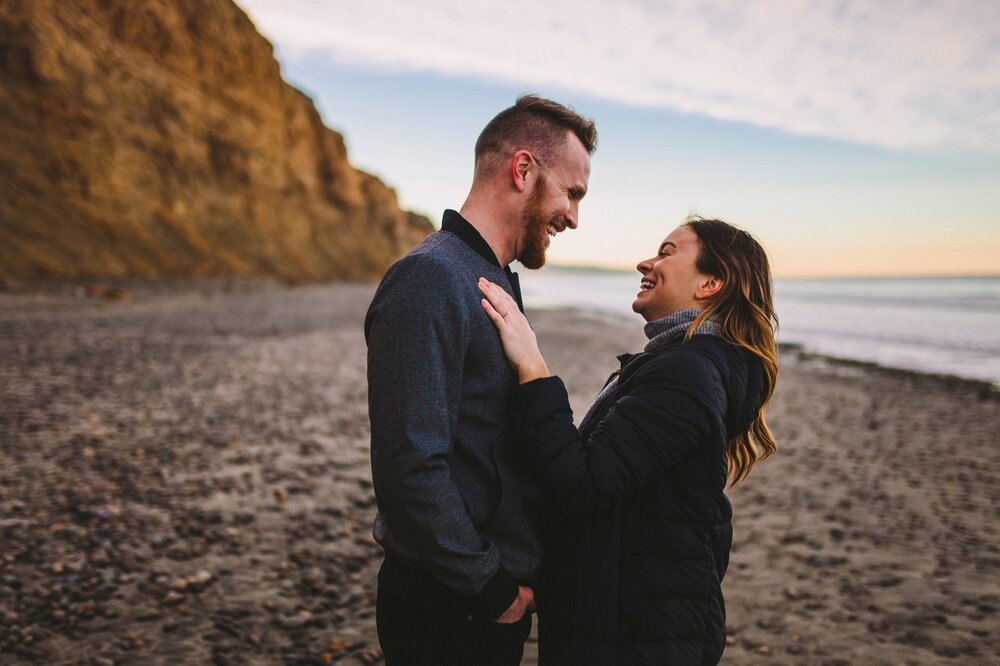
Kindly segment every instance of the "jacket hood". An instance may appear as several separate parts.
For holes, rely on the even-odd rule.
[[[724,422],[728,438],[736,436],[747,430],[764,402],[767,386],[767,379],[761,361],[749,351],[726,341],[715,335],[694,335],[689,341],[679,340],[652,352],[630,353],[622,354],[617,357],[621,365],[621,372],[626,373],[629,366],[633,368],[656,355],[669,352],[682,345],[708,359],[718,370],[726,398],[726,411]]]
[[[747,350],[727,342],[716,336],[708,335],[696,335],[687,343],[711,360],[719,370],[726,397],[726,408],[725,423],[728,437],[734,437],[747,430],[763,404],[767,386],[767,379],[760,359]]]

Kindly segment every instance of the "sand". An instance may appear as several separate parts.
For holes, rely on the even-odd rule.
[[[164,284],[6,286],[0,293],[0,664],[381,663],[374,627],[374,586],[382,551],[369,537],[374,505],[369,471],[363,321],[372,285],[321,285],[292,288],[251,281],[199,281]],[[881,664],[1000,663],[997,492],[1000,398],[991,386],[812,358],[792,348],[782,353],[782,376],[769,416],[781,450],[732,493],[736,532],[731,567],[725,582],[731,643],[723,663]],[[579,416],[615,365],[614,354],[635,350],[643,339],[637,323],[567,311],[541,311],[531,317],[551,369],[566,378]],[[528,643],[524,664],[534,663],[535,645]]]

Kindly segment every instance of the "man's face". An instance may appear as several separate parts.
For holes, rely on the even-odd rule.
[[[585,148],[576,136],[567,131],[569,136],[550,164],[541,165],[535,172],[536,178],[522,212],[522,229],[516,257],[521,264],[530,269],[540,268],[545,262],[547,249],[553,237],[567,228],[577,228],[579,203],[587,191],[590,172],[590,158]]]

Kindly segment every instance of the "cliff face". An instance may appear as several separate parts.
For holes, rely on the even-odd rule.
[[[248,274],[294,279],[376,278],[391,262],[433,229],[425,218],[399,210],[394,192],[374,177],[350,166],[342,136],[324,126],[311,100],[283,81],[270,44],[260,36],[246,15],[229,0],[3,0],[0,13],[0,277],[169,276]]]

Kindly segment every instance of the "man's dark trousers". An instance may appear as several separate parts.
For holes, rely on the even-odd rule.
[[[520,622],[509,624],[498,624],[487,618],[476,617],[469,608],[468,601],[458,596],[430,575],[403,563],[388,553],[379,574],[377,606],[377,623],[379,640],[388,666],[515,666],[521,663],[524,643],[531,629],[531,615],[526,613]]]

